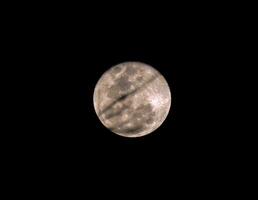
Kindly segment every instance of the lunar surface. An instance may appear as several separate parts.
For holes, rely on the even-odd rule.
[[[126,137],[138,137],[146,135],[154,131],[163,123],[167,116],[170,109],[171,101],[171,95],[169,87],[164,77],[154,68],[146,64],[138,62],[126,62],[117,65],[111,68],[103,74],[97,83],[94,92],[93,100],[96,113],[98,117],[104,126],[116,134]]]

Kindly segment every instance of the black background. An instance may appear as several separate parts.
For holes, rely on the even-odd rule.
[[[122,29],[114,30],[110,35],[105,33],[103,37],[92,36],[84,40],[82,34],[78,40],[75,40],[74,44],[67,44],[65,40],[59,41],[55,44],[54,49],[52,43],[47,50],[42,67],[45,77],[39,75],[43,82],[42,83],[43,94],[41,96],[45,101],[40,100],[47,112],[43,111],[43,140],[49,144],[51,151],[57,152],[60,157],[70,155],[72,159],[78,160],[81,157],[88,157],[102,161],[102,160],[108,165],[114,162],[114,166],[124,161],[126,166],[140,165],[145,159],[157,163],[159,159],[169,162],[174,151],[180,151],[174,146],[178,146],[176,140],[180,140],[178,136],[176,125],[176,69],[179,62],[177,56],[176,49],[167,50],[172,45],[168,38],[162,40],[162,34],[157,36],[154,40],[150,30],[139,33],[141,29],[137,28],[128,32]],[[93,105],[93,94],[95,85],[102,74],[111,67],[117,64],[126,61],[139,61],[144,62],[153,66],[163,74],[167,80],[171,89],[172,97],[172,105],[168,118],[158,130],[146,137],[134,139],[123,138],[112,133],[104,127],[96,116]],[[119,32],[126,32],[122,37]],[[57,41],[49,40],[54,43]]]
[[[121,180],[132,180],[135,184],[142,180],[150,180],[150,184],[157,184],[172,180],[172,185],[179,185],[186,182],[193,185],[200,180],[204,183],[212,177],[220,176],[220,169],[225,170],[225,164],[231,156],[231,148],[227,146],[230,136],[224,133],[217,125],[222,122],[221,118],[222,114],[217,111],[223,98],[219,93],[217,75],[224,72],[224,67],[228,63],[222,62],[226,54],[227,45],[223,43],[224,32],[216,28],[216,21],[212,17],[206,18],[206,13],[200,16],[196,13],[177,12],[174,7],[159,11],[144,9],[134,9],[132,13],[118,8],[115,12],[93,13],[84,11],[68,10],[56,9],[46,12],[40,12],[36,9],[29,13],[23,13],[22,18],[16,17],[11,25],[14,30],[10,32],[11,39],[10,46],[15,56],[12,60],[17,67],[12,69],[16,72],[22,81],[15,86],[22,92],[16,94],[18,107],[23,109],[17,117],[21,122],[15,126],[18,130],[11,136],[16,148],[11,149],[14,153],[16,162],[30,172],[34,171],[37,176],[56,180],[79,179],[78,184],[93,175],[108,184],[110,180],[117,178]],[[93,94],[95,85],[102,74],[111,67],[124,61],[138,61],[146,63],[156,68],[166,79],[170,87],[172,96],[172,103],[169,115],[161,127],[151,134],[144,137],[134,139],[121,137],[107,130],[101,123],[95,113],[93,105]],[[154,178],[159,178],[157,182],[153,183]]]
[[[22,135],[18,135],[19,140],[23,141],[21,149],[23,157],[41,165],[62,167],[83,168],[91,168],[95,170],[104,166],[104,169],[118,169],[132,171],[140,171],[148,169],[154,170],[157,166],[162,173],[162,168],[169,168],[174,161],[181,159],[180,156],[186,149],[184,138],[177,130],[177,115],[176,111],[177,105],[177,68],[182,66],[184,39],[178,28],[173,28],[173,23],[164,24],[160,21],[144,19],[133,19],[133,24],[128,21],[114,21],[110,19],[106,21],[91,21],[86,17],[78,21],[74,18],[60,18],[56,16],[51,18],[22,19],[16,29],[20,33],[16,42],[17,48],[15,49],[20,56],[19,60],[24,66],[17,69],[25,75],[23,81],[26,85],[22,92],[23,100],[26,104],[26,116],[22,116],[26,122],[21,124],[27,131]],[[121,137],[107,130],[100,122],[94,110],[93,103],[93,94],[95,85],[103,73],[111,67],[124,61],[138,61],[146,63],[156,68],[166,79],[171,89],[172,103],[169,114],[163,125],[153,133],[144,137],[135,139]]]
[[[177,69],[182,61],[182,37],[179,32],[173,29],[173,24],[160,24],[152,20],[142,19],[137,23],[136,19],[132,19],[134,23],[130,24],[129,21],[113,21],[113,19],[98,21],[98,18],[94,21],[89,20],[88,16],[78,21],[79,17],[69,18],[50,15],[52,18],[37,17],[33,19],[29,16],[18,21],[16,31],[20,31],[18,36],[14,30],[15,50],[20,56],[15,60],[21,62],[21,67],[17,67],[20,73],[25,74],[23,82],[27,84],[24,92],[32,95],[33,99],[29,102],[34,108],[33,112],[41,125],[36,131],[44,132],[49,141],[61,141],[70,142],[79,148],[108,146],[112,149],[121,144],[130,145],[138,144],[147,145],[159,140],[157,145],[162,146],[161,142],[170,141],[173,135],[177,135],[176,126],[176,89]],[[164,125],[155,133],[141,139],[127,139],[117,136],[105,129],[96,116],[93,106],[93,93],[95,85],[102,74],[112,66],[125,61],[140,61],[153,66],[165,76],[171,89],[172,97],[172,104],[170,113]]]
[[[108,164],[119,165],[121,161],[128,168],[138,165],[139,169],[152,166],[170,166],[175,158],[180,165],[184,156],[189,156],[193,150],[197,151],[200,137],[196,137],[191,129],[194,119],[198,118],[198,113],[194,116],[191,110],[196,109],[195,98],[197,93],[198,71],[200,67],[206,60],[205,44],[201,42],[203,35],[195,34],[198,25],[191,26],[183,17],[168,13],[157,18],[151,12],[145,15],[129,15],[121,20],[108,16],[106,20],[104,17],[91,19],[92,15],[76,14],[74,16],[54,14],[49,17],[38,15],[33,19],[30,14],[27,18],[17,19],[18,39],[14,31],[17,41],[16,51],[21,55],[19,59],[23,66],[19,68],[20,72],[27,75],[23,81],[27,83],[26,90],[31,98],[26,104],[30,104],[29,109],[33,114],[28,115],[30,119],[29,132],[22,137],[28,145],[30,153],[36,154],[35,158],[44,157],[54,162],[58,160],[62,161],[70,159],[81,167],[93,163],[95,159]],[[93,93],[95,85],[102,74],[112,66],[125,61],[138,61],[146,63],[154,67],[164,75],[170,87],[172,95],[172,102],[171,109],[167,118],[163,125],[153,133],[143,138],[127,139],[113,134],[103,126],[96,116],[93,105]],[[177,130],[177,89],[178,69],[183,72],[181,84],[184,88],[184,110],[188,112],[184,117],[184,133]]]

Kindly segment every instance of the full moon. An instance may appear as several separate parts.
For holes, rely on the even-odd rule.
[[[126,137],[141,137],[153,132],[164,122],[169,112],[171,104],[171,93],[167,82],[163,76],[155,69],[149,65],[139,62],[125,62],[112,67],[104,73],[96,84],[93,97],[94,106],[97,116],[105,127],[114,133]]]

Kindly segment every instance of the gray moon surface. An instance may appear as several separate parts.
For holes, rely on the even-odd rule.
[[[171,104],[171,93],[167,82],[163,76],[155,69],[149,65],[139,62],[125,62],[112,67],[106,71],[100,78],[95,87],[93,98],[94,106],[97,116],[105,127],[118,135],[126,137],[140,137],[148,134],[156,130],[165,120],[169,112]]]

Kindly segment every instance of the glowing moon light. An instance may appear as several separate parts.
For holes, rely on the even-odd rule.
[[[171,95],[169,87],[165,79],[156,69],[146,64],[139,62],[126,62],[117,65],[111,68],[103,74],[97,83],[94,92],[93,100],[96,113],[98,117],[104,126],[116,134],[126,137],[140,137],[148,134],[159,128],[166,118],[170,109],[171,103]]]

